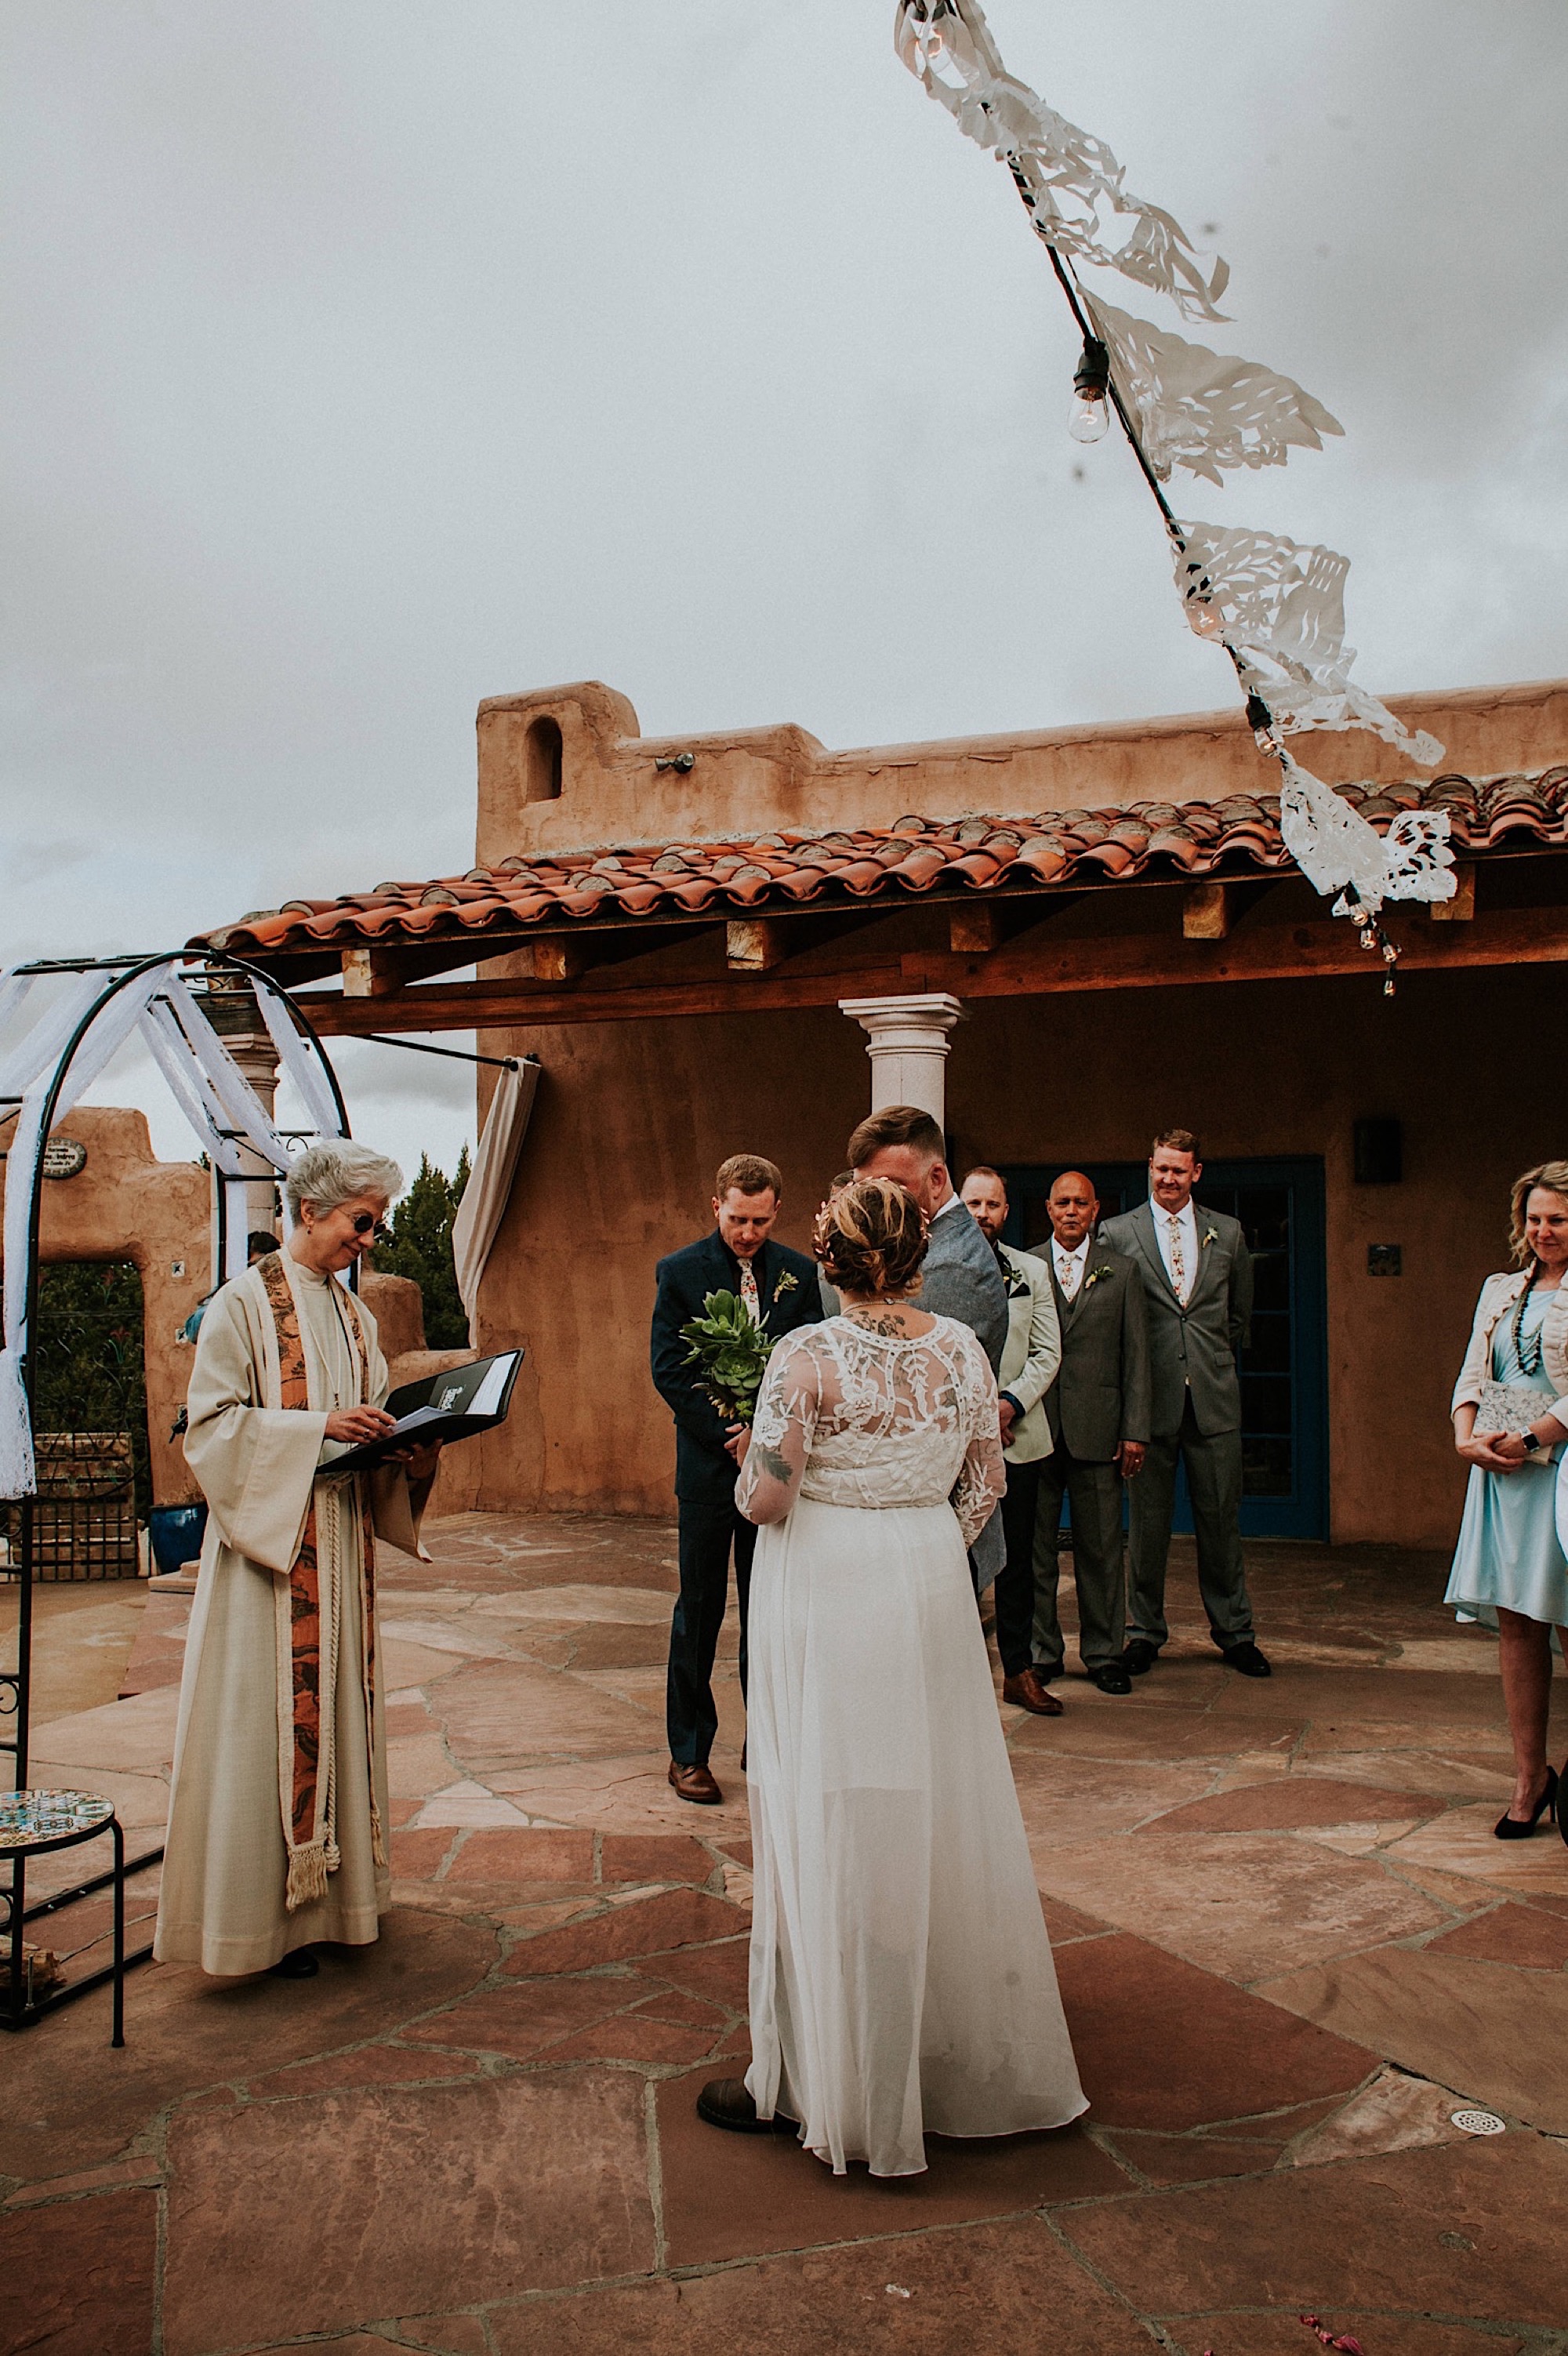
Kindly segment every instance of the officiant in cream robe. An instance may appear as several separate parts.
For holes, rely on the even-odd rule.
[[[307,1976],[315,1943],[372,1943],[390,1898],[383,1702],[376,1660],[372,1533],[412,1553],[434,1472],[434,1455],[334,1479],[332,1462],[392,1421],[380,1410],[389,1384],[372,1316],[338,1280],[338,1271],[371,1245],[402,1173],[383,1157],[347,1143],[312,1149],[289,1173],[297,1223],[288,1246],[220,1290],[203,1318],[188,1398],[186,1453],[210,1508],[188,1641],[155,1955],[223,1976],[280,1967]]]

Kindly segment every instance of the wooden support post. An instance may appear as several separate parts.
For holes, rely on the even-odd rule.
[[[538,981],[563,982],[574,980],[584,971],[588,961],[584,944],[580,939],[566,935],[544,935],[527,945],[519,955],[524,977]]]
[[[1474,862],[1456,863],[1455,871],[1457,889],[1451,899],[1428,904],[1428,915],[1433,923],[1470,922],[1475,918],[1477,869]]]
[[[959,906],[950,910],[949,918],[950,949],[955,955],[988,954],[1001,945],[1003,935],[1001,912],[993,904],[981,902],[972,906]]]
[[[1189,940],[1223,941],[1229,937],[1236,912],[1231,888],[1220,881],[1204,881],[1187,885],[1183,902],[1183,936]]]
[[[766,918],[730,920],[725,926],[725,956],[727,968],[731,972],[756,973],[767,972],[781,963],[786,954],[784,927],[777,921]]]
[[[380,997],[396,992],[409,978],[403,958],[395,952],[360,947],[341,952],[344,995],[360,998]]]

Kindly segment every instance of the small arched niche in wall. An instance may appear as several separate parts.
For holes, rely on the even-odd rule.
[[[541,714],[532,721],[527,730],[525,757],[525,798],[530,804],[560,798],[562,791],[563,773],[563,736],[559,721],[548,714]]]

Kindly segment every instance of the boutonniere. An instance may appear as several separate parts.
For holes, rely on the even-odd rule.
[[[771,1299],[775,1302],[785,1293],[798,1289],[799,1280],[792,1271],[785,1269],[780,1275],[773,1289]]]
[[[1114,1269],[1108,1264],[1101,1264],[1090,1269],[1086,1275],[1083,1289],[1086,1290],[1096,1282],[1112,1274]]]
[[[1015,1268],[1005,1269],[1007,1293],[1009,1298],[1018,1298],[1030,1291],[1031,1288],[1026,1275],[1023,1270]]]
[[[1217,1231],[1210,1227],[1205,1230],[1202,1240],[1202,1248],[1206,1248],[1218,1240]]]

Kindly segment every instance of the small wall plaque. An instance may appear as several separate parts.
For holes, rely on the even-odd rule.
[[[1369,1244],[1368,1248],[1368,1274],[1374,1277],[1400,1277],[1402,1272],[1402,1247],[1398,1244]]]
[[[45,1178],[52,1180],[67,1180],[81,1174],[88,1160],[87,1147],[81,1141],[65,1137],[51,1137],[45,1144],[42,1159],[42,1171]]]

